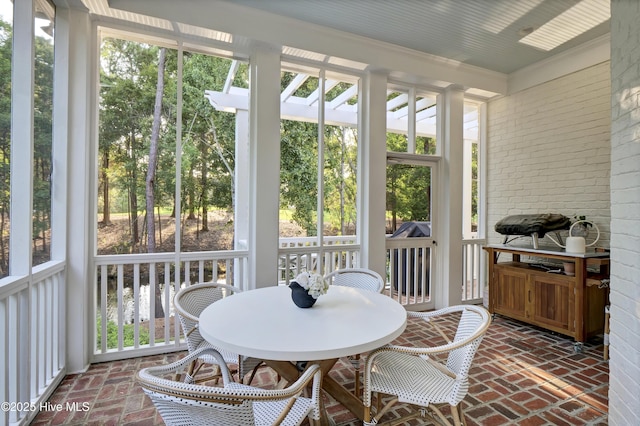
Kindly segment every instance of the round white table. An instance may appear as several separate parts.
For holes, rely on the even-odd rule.
[[[239,293],[216,302],[205,309],[200,316],[200,334],[211,344],[236,353],[261,359],[285,361],[303,361],[323,360],[368,352],[392,341],[402,333],[406,326],[406,311],[404,307],[392,299],[382,294],[347,287],[331,286],[327,294],[321,296],[312,308],[300,309],[292,302],[290,289],[285,286],[275,286]]]
[[[339,358],[367,352],[391,342],[403,332],[406,326],[407,317],[405,308],[394,300],[382,294],[348,287],[331,286],[327,294],[321,296],[312,308],[300,309],[292,302],[290,289],[285,286],[275,286],[235,294],[231,297],[223,298],[204,309],[199,318],[199,329],[202,336],[213,345],[240,354],[262,359],[282,377],[289,381],[295,380],[299,373],[293,361],[312,361],[318,363],[323,373],[322,388],[360,419],[364,419],[364,407],[360,399],[331,377],[328,373]],[[321,416],[321,425],[327,425],[326,416]]]

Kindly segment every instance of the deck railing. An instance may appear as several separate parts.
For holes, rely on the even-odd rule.
[[[180,325],[173,312],[172,296],[182,287],[198,282],[213,281],[241,287],[246,269],[247,250],[185,253],[161,253],[99,256],[95,258],[96,281],[94,325],[93,362],[104,361],[162,353],[187,348],[180,332]]]
[[[210,281],[222,282],[244,289],[248,251],[235,251],[213,252],[167,253],[97,256],[95,260],[96,281],[94,323],[93,362],[104,361],[182,350],[185,346],[178,321],[173,312],[172,297],[179,289],[192,283]],[[404,305],[425,306],[431,301],[432,239],[419,238],[387,239],[386,293]],[[278,251],[279,285],[288,284],[300,271],[307,270],[326,274],[334,270],[359,266],[360,247],[353,236],[341,237],[325,237],[322,246],[318,246],[316,237],[282,238]],[[482,240],[464,240],[463,301],[467,303],[477,303],[483,299],[484,273],[480,247]]]
[[[486,264],[482,250],[482,246],[487,243],[485,239],[467,239],[463,241],[463,264],[462,301],[466,303],[470,303],[474,304],[483,302],[484,292],[486,285]]]
[[[0,376],[0,401],[3,405],[0,411],[0,425],[19,424],[28,424],[37,413],[41,403],[45,403],[53,391],[65,375],[65,297],[66,293],[65,270],[65,262],[51,262],[34,267],[31,277],[6,278],[0,286],[0,365],[2,369]]]
[[[432,262],[431,250],[433,242],[432,238],[420,237],[411,238],[387,238],[386,244],[387,250],[387,286],[384,292],[405,306],[418,306],[428,309],[432,300],[431,280]]]
[[[356,243],[356,236],[330,236],[323,238],[323,245],[318,247],[318,239],[314,237],[301,237],[281,238],[279,243],[278,262],[279,284],[288,284],[298,274],[303,271],[311,271],[325,275],[337,269],[356,267],[359,263],[360,246]]]

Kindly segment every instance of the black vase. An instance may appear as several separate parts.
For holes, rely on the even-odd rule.
[[[288,285],[291,290],[291,296],[293,301],[298,307],[303,308],[308,308],[312,307],[315,303],[317,299],[315,299],[301,286],[297,282],[293,281]]]

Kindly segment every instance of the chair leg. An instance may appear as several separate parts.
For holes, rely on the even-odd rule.
[[[397,397],[393,397],[382,409],[378,409],[377,408],[375,417],[369,421],[373,424],[377,424],[386,412],[394,405],[398,402],[398,398]],[[380,393],[378,393],[377,396],[377,405],[379,408],[381,398]]]
[[[251,384],[257,373],[258,368],[263,365],[262,364],[262,363],[255,366],[250,375],[247,385],[251,385]]]
[[[432,404],[430,404],[428,408],[436,415],[441,424],[447,425],[451,425],[451,423],[442,412],[439,408]],[[454,422],[454,426],[461,426],[457,410],[457,406],[450,406],[452,415]]]
[[[364,409],[364,423],[369,423],[371,419],[371,407],[369,406],[365,406]]]
[[[463,426],[467,426],[466,418],[465,417],[462,406],[462,403],[459,403],[457,407],[457,408],[459,411],[461,421]]]
[[[455,426],[461,426],[462,424],[460,418],[460,404],[459,404],[455,406],[451,406],[451,411],[454,423]]]

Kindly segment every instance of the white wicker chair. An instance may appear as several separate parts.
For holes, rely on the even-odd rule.
[[[389,345],[372,351],[365,360],[364,385],[365,425],[375,425],[397,401],[422,407],[422,409],[409,415],[408,419],[423,416],[437,423],[452,424],[436,406],[449,403],[454,425],[466,424],[460,403],[469,390],[468,375],[473,359],[483,337],[491,322],[491,318],[487,310],[480,306],[465,305],[446,308],[431,312],[408,312],[408,317],[421,318],[431,325],[448,343],[435,347],[419,348]],[[435,317],[460,312],[460,317],[453,341],[434,321]],[[392,400],[381,409],[377,410],[375,418],[371,419],[372,392],[393,395]],[[378,406],[380,406],[380,395],[378,397]],[[446,359],[439,361],[438,357]]]
[[[175,310],[179,318],[187,344],[188,352],[193,352],[201,348],[212,347],[221,353],[226,363],[237,366],[238,381],[243,382],[245,375],[251,371],[251,375],[248,381],[249,385],[254,377],[258,367],[262,364],[262,360],[248,357],[223,350],[212,345],[201,336],[199,330],[199,316],[204,309],[213,303],[241,291],[235,287],[223,284],[213,283],[200,283],[183,288],[175,294],[173,301]],[[198,367],[198,359],[194,361],[185,377],[186,381],[193,381],[202,363],[218,364],[213,358],[205,356],[200,359],[201,363]]]
[[[384,290],[385,282],[383,278],[376,272],[372,270],[363,268],[346,268],[336,270],[326,275],[325,278],[330,285],[343,286],[362,289],[380,293]],[[360,396],[360,355],[353,355],[348,358],[354,368],[355,384],[354,392],[356,396]]]
[[[325,278],[329,283],[331,285],[346,286],[356,288],[364,289],[380,293],[384,290],[385,282],[381,276],[376,272],[372,270],[361,268],[348,268],[344,269],[338,269],[326,275]]]
[[[320,389],[322,373],[317,364],[310,366],[298,380],[285,389],[268,390],[244,385],[232,381],[230,372],[219,352],[212,348],[202,348],[171,364],[145,368],[138,372],[137,381],[155,405],[166,425],[202,426],[257,425],[277,425],[290,426],[299,425],[308,417],[311,424],[320,418]],[[179,374],[195,360],[204,357],[215,359],[220,366],[223,386],[209,386],[170,380],[169,376]],[[303,394],[311,382],[311,396],[306,398]]]

